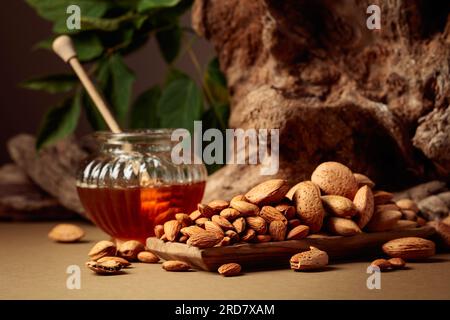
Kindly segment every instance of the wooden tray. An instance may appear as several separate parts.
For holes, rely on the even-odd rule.
[[[235,262],[247,267],[289,267],[289,258],[294,254],[309,249],[309,246],[314,246],[327,252],[331,259],[351,258],[380,251],[381,245],[390,240],[403,237],[414,236],[428,238],[435,232],[434,228],[428,226],[424,227],[385,232],[371,233],[363,233],[352,237],[333,236],[313,235],[301,240],[294,240],[253,244],[249,243],[236,244],[231,246],[217,247],[202,249],[181,243],[165,242],[153,237],[147,239],[147,248],[161,258],[167,260],[181,260],[189,263],[194,267],[209,271],[216,271],[219,266],[225,263]]]

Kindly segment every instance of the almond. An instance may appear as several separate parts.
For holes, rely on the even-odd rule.
[[[249,242],[255,238],[256,236],[256,231],[252,229],[246,229],[241,237],[241,241],[245,242]]]
[[[292,229],[300,225],[301,225],[301,221],[298,219],[292,219],[288,221],[288,226],[291,230]]]
[[[396,204],[400,209],[405,210],[410,210],[417,214],[419,211],[419,209],[417,205],[413,200],[406,198],[396,201]]]
[[[281,204],[277,204],[274,208],[281,212],[286,218],[288,220],[294,219],[296,215],[296,211],[295,207],[289,204],[285,203],[279,203]]]
[[[237,210],[233,208],[225,208],[227,209],[223,209],[220,213],[220,216],[223,217],[229,221],[233,221],[234,220],[240,216],[240,212]]]
[[[281,221],[285,224],[287,224],[287,220],[285,216],[279,211],[273,207],[269,206],[266,206],[262,207],[259,213],[259,216],[263,218],[266,222],[270,224],[273,221],[277,221],[275,220]]]
[[[400,211],[392,210],[387,210],[389,211],[376,212],[373,216],[369,223],[367,224],[366,229],[370,232],[379,232],[391,230],[396,224],[400,219],[402,215]]]
[[[298,183],[289,189],[285,196],[288,199],[292,201],[293,199],[293,195],[294,197],[295,192],[299,186],[300,186],[302,182],[300,182]]]
[[[402,214],[402,218],[406,220],[412,221],[416,221],[417,220],[417,216],[415,212],[412,210],[403,209],[402,211],[401,209]]]
[[[187,240],[187,244],[193,246],[200,248],[209,248],[214,246],[220,242],[223,238],[224,237],[218,234],[219,233],[206,231],[204,232],[194,234]]]
[[[200,217],[202,218],[197,218],[199,219],[195,220],[195,223],[197,226],[204,227],[206,221],[209,221],[209,218],[204,217]]]
[[[66,243],[70,243],[77,242],[83,238],[85,234],[83,230],[79,227],[75,225],[71,224],[59,224],[54,227],[51,230],[48,234],[49,239],[57,242]]]
[[[226,219],[225,218],[218,215],[215,215],[211,217],[211,220],[216,223],[224,230],[230,230],[234,229],[233,225]]]
[[[324,162],[317,167],[312,174],[311,181],[318,186],[325,194],[330,195],[339,195],[351,199],[353,199],[358,189],[358,184],[353,174],[349,168],[342,164],[337,162]]]
[[[395,224],[390,230],[398,230],[415,228],[417,227],[417,223],[416,221],[402,220],[398,220]]]
[[[321,197],[325,209],[332,214],[338,217],[349,218],[353,216],[357,213],[356,208],[351,200],[347,198],[341,196],[331,195],[327,195]]]
[[[195,221],[201,217],[202,217],[202,215],[199,210],[196,210],[192,212],[189,216],[191,220],[191,221]]]
[[[120,257],[112,256],[106,256],[97,260],[98,263],[101,263],[112,260],[117,262],[121,264],[123,267],[127,267],[131,265],[131,263],[125,259]]]
[[[240,238],[239,235],[236,231],[232,230],[227,230],[225,233],[226,236],[230,238],[231,242],[231,243],[235,243],[239,242]]]
[[[255,230],[257,234],[265,234],[267,230],[267,226],[266,221],[261,217],[257,216],[255,217],[247,217],[246,220],[246,225],[250,228],[254,229]]]
[[[218,273],[223,276],[226,277],[236,276],[240,274],[241,272],[241,267],[239,264],[235,263],[230,263],[222,265],[218,268]]]
[[[388,260],[384,259],[375,259],[371,264],[371,266],[377,267],[381,270],[379,271],[385,271],[391,268],[392,267],[390,262]]]
[[[259,207],[254,204],[244,201],[238,200],[236,201],[231,201],[230,206],[238,211],[244,216],[253,216],[258,214],[259,212]]]
[[[179,272],[186,271],[190,270],[191,268],[189,264],[185,262],[181,261],[173,260],[168,260],[170,261],[166,261],[162,264],[162,268],[167,271]]]
[[[327,219],[326,224],[327,230],[331,232],[332,234],[344,236],[352,236],[363,232],[361,230],[355,222],[349,219],[342,218],[336,217],[331,217]]]
[[[304,225],[298,225],[288,232],[287,239],[288,240],[298,240],[304,238],[308,235],[309,231],[309,227]]]
[[[186,243],[189,238],[189,236],[185,235],[183,235],[179,237],[178,242],[182,243]]]
[[[290,261],[291,269],[298,271],[310,270],[321,269],[325,267],[328,263],[328,254],[324,251],[318,249],[314,247],[310,247],[310,250],[299,253],[291,257]]]
[[[394,203],[387,203],[389,204],[376,205],[375,208],[375,212],[379,211],[396,210],[400,210],[400,208]]]
[[[374,203],[377,205],[381,204],[385,204],[391,201],[393,197],[393,194],[389,192],[385,191],[376,191],[373,193],[374,199]]]
[[[210,202],[209,201],[208,206],[214,210],[215,214],[218,214],[223,210],[229,207],[229,202],[224,200],[214,200]]]
[[[156,225],[154,228],[154,233],[156,237],[156,238],[160,239],[164,234],[164,229],[163,225]]]
[[[117,250],[116,246],[113,242],[104,240],[96,243],[91,249],[88,254],[91,260],[95,261],[98,260],[103,257],[108,256],[115,256]]]
[[[137,258],[140,261],[146,263],[155,263],[159,262],[160,258],[151,252],[147,251],[143,251],[138,253]]]
[[[205,224],[205,230],[210,232],[214,232],[223,237],[224,236],[224,232],[222,228],[215,222],[211,221],[206,221]]]
[[[362,186],[357,192],[354,198],[353,202],[357,212],[357,217],[356,221],[358,225],[361,229],[365,227],[372,217],[374,212],[374,202],[373,195],[371,189],[367,186]]]
[[[246,228],[246,222],[245,218],[241,217],[239,218],[238,218],[232,223],[234,228],[238,234],[240,234],[244,232]]]
[[[244,195],[237,195],[233,197],[230,201],[230,204],[231,206],[231,202],[236,201],[247,201]]]
[[[302,223],[310,227],[310,232],[313,233],[319,232],[322,226],[325,213],[320,196],[320,192],[318,188],[315,184],[310,181],[303,181],[298,187],[294,195],[294,200],[296,207],[297,213],[300,218]]]
[[[182,213],[178,213],[175,215],[175,219],[181,224],[181,227],[186,227],[191,225],[192,223],[192,221],[188,214]]]
[[[175,220],[170,220],[164,223],[164,233],[166,236],[168,241],[175,241],[178,235],[181,228],[182,228],[182,224],[179,221]]]
[[[382,246],[383,251],[390,257],[401,258],[405,260],[415,260],[424,259],[433,256],[435,253],[435,245],[432,241],[425,239],[417,237],[408,237],[404,238],[401,238],[389,241]]]
[[[269,228],[269,233],[272,239],[272,241],[281,241],[285,240],[287,230],[287,226],[286,225],[283,221],[277,220],[275,220],[270,223]]]
[[[145,246],[141,243],[139,241],[133,240],[123,242],[119,247],[118,250],[119,255],[129,261],[133,261],[137,259],[137,256],[140,252],[145,250]]]
[[[181,234],[182,234],[189,237],[197,233],[205,232],[205,229],[202,228],[196,225],[192,225],[194,226],[191,226],[183,228],[180,230]]]
[[[358,184],[358,186],[359,188],[365,185],[366,185],[370,188],[372,188],[376,185],[375,184],[371,179],[364,175],[359,173],[355,173],[353,174]]]
[[[251,189],[245,194],[245,198],[250,202],[259,206],[266,205],[278,202],[282,200],[289,189],[289,187],[286,180],[278,179],[272,179],[261,183],[257,185]]]
[[[203,204],[198,204],[197,208],[200,213],[201,213],[202,217],[204,217],[208,218],[212,217],[215,213],[214,209],[213,209],[207,205]]]
[[[256,236],[257,242],[262,243],[266,242],[270,242],[272,239],[270,235],[265,234],[263,235],[258,235]]]
[[[227,236],[226,236],[216,245],[215,246],[215,247],[219,247],[228,246],[231,242],[231,238]]]
[[[388,261],[393,269],[402,269],[406,266],[406,262],[403,259],[399,258],[392,258],[388,260]]]

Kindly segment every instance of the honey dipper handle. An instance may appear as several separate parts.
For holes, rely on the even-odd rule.
[[[109,128],[114,133],[120,133],[122,131],[110,111],[106,103],[85,71],[79,61],[72,41],[70,37],[66,35],[62,35],[55,39],[52,46],[55,53],[65,62],[70,64],[73,69],[96,106]]]

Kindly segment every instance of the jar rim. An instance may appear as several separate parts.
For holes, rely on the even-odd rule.
[[[163,138],[161,139],[169,138],[175,129],[165,128],[160,129],[145,129],[129,130],[118,133],[114,133],[110,131],[95,131],[92,135],[95,139],[101,142],[133,142],[144,141],[147,139]]]

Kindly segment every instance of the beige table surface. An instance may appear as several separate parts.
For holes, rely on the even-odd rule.
[[[109,276],[97,276],[85,267],[86,255],[90,248],[96,241],[109,238],[98,229],[91,225],[78,222],[86,231],[85,242],[76,244],[56,244],[47,239],[47,232],[56,223],[11,223],[1,222],[0,227],[0,299],[450,299],[450,253],[437,255],[430,263],[410,263],[408,270],[383,273],[381,277],[381,290],[369,290],[366,285],[368,261],[358,261],[333,264],[324,272],[304,273],[282,270],[247,272],[242,276],[231,278],[224,278],[215,273],[196,271],[185,273],[172,273],[162,270],[160,264],[136,264],[123,275]],[[66,288],[66,268],[71,265],[79,265],[81,269],[81,289],[70,290]]]

